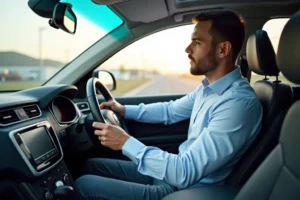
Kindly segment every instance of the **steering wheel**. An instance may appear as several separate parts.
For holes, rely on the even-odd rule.
[[[125,123],[123,119],[119,116],[114,111],[106,109],[100,109],[99,103],[98,102],[97,91],[99,91],[103,96],[106,101],[114,100],[110,92],[105,85],[101,83],[99,79],[93,77],[88,80],[86,87],[87,99],[90,107],[91,113],[95,121],[113,125],[121,127],[125,132],[129,133]]]

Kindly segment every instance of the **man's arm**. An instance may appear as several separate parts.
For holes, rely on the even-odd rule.
[[[250,106],[245,104],[242,100],[229,100],[216,108],[211,115],[209,124],[191,145],[186,152],[180,155],[171,154],[154,147],[148,147],[137,140],[131,137],[127,140],[122,149],[123,153],[135,162],[138,166],[138,171],[143,174],[151,176],[155,178],[167,181],[170,184],[181,188],[185,188],[194,184],[212,172],[225,164],[231,159],[250,141],[254,138],[260,126],[259,120],[261,119],[261,107],[258,101],[253,101]]]
[[[191,93],[177,100],[163,103],[154,103],[146,105],[142,103],[137,106],[133,105],[125,105],[125,118],[148,123],[164,123],[165,125],[174,123],[190,118],[194,103],[195,98],[198,92],[199,88],[198,88]]]

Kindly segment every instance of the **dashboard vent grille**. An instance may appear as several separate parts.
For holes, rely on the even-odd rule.
[[[28,117],[31,118],[38,116],[41,114],[40,110],[37,105],[33,105],[24,107],[23,108]]]
[[[21,120],[19,118],[13,109],[10,110],[0,111],[0,124],[5,125],[7,125]]]

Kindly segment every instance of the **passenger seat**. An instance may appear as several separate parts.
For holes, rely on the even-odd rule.
[[[273,47],[266,31],[262,30],[258,30],[248,38],[246,49],[246,53],[249,69],[253,72],[259,75],[263,75],[265,79],[257,81],[252,85],[263,107],[263,112],[262,127],[260,132],[250,148],[245,153],[235,167],[227,179],[225,183],[232,185],[242,186],[272,150],[278,143],[279,135],[282,123],[288,109],[291,105],[293,101],[292,88],[287,84],[283,83],[278,79],[279,69],[276,63],[276,56]],[[276,76],[276,81],[271,81],[267,79],[271,76]]]

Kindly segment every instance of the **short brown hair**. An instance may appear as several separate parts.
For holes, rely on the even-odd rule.
[[[213,38],[213,44],[215,45],[221,42],[225,41],[229,41],[232,45],[232,49],[233,61],[235,61],[243,45],[245,37],[245,26],[244,19],[233,11],[229,10],[210,10],[208,11],[204,11],[200,13],[193,18],[193,23],[197,23],[200,21],[205,21],[210,20],[212,21],[212,25],[210,31],[211,34]]]

